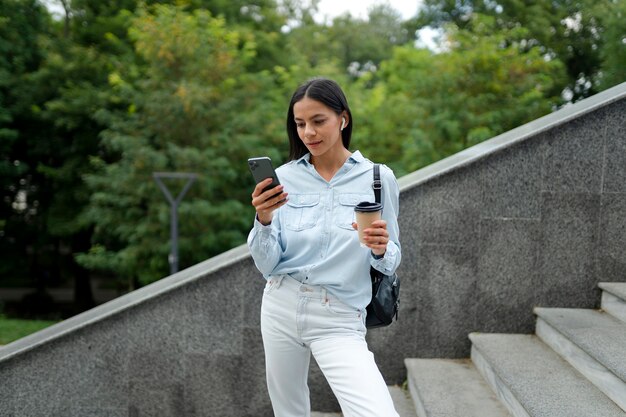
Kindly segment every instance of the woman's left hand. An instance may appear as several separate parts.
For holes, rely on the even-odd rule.
[[[366,246],[371,249],[374,254],[378,256],[384,255],[389,241],[389,235],[387,229],[387,222],[384,220],[377,220],[371,223],[371,227],[367,228],[363,231]],[[358,230],[358,226],[356,222],[353,222],[352,225],[355,230]]]

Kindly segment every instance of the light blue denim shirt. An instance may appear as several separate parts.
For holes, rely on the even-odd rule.
[[[274,212],[271,224],[264,227],[257,219],[248,237],[248,244],[256,266],[266,279],[272,276],[288,275],[303,283],[322,286],[345,303],[360,310],[364,310],[371,298],[370,265],[376,269],[387,274],[395,272],[401,260],[401,255],[397,217],[399,212],[399,190],[396,179],[391,169],[382,164],[380,171],[382,186],[383,219],[387,221],[389,240],[384,258],[375,259],[369,248],[360,247],[357,233],[352,227],[355,205],[362,201],[376,201],[372,187],[373,177],[373,163],[356,150],[329,182],[321,177],[310,162],[310,154],[279,167],[275,172],[288,195],[288,203]]]

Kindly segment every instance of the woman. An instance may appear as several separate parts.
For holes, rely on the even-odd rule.
[[[335,81],[315,78],[299,87],[291,98],[287,118],[287,131],[290,143],[290,161],[276,170],[282,185],[262,193],[272,179],[257,184],[252,194],[252,204],[256,210],[256,219],[247,241],[255,263],[267,280],[261,311],[261,328],[265,352],[268,390],[276,417],[310,417],[310,404],[307,380],[311,352],[328,381],[346,417],[397,417],[390,395],[365,340],[365,311],[371,297],[370,265],[387,274],[393,274],[401,260],[397,219],[399,192],[393,172],[385,166],[381,166],[383,218],[364,231],[367,248],[359,245],[353,207],[361,201],[374,201],[372,162],[364,158],[359,151],[349,152],[352,127],[352,117],[345,95]]]

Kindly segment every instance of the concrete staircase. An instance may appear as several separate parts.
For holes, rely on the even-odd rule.
[[[469,337],[472,343],[471,360],[423,359],[406,359],[409,387],[419,417],[610,417],[626,417],[626,283],[601,283],[602,295],[601,310],[558,308],[535,308],[536,320],[536,335],[471,333]]]

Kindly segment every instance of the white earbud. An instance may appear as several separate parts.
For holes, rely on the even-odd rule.
[[[345,117],[342,117],[342,122],[340,130],[343,130],[344,129],[346,120]]]

